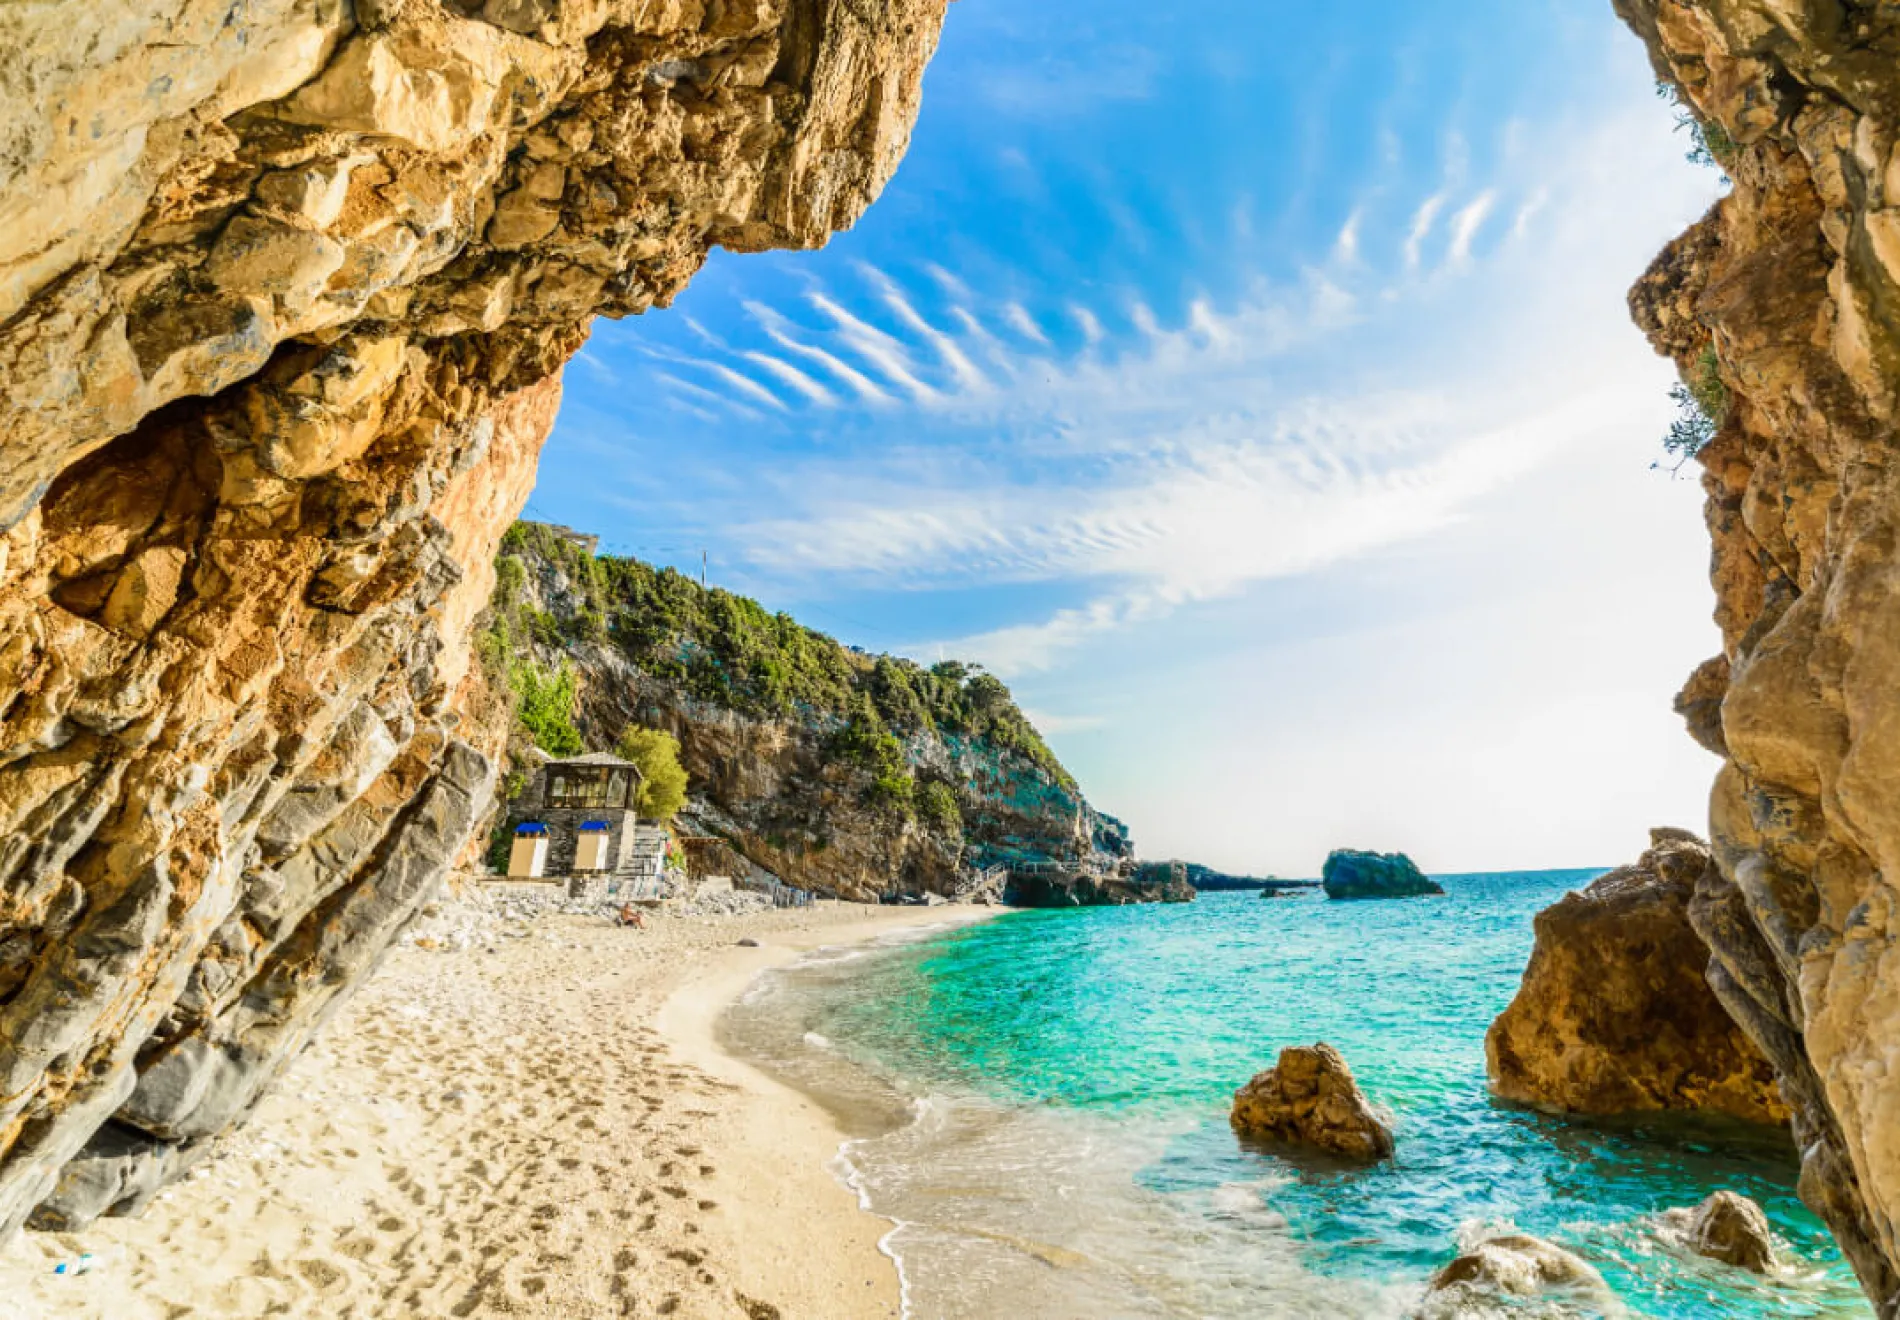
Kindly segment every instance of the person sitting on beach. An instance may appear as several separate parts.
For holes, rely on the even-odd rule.
[[[617,917],[617,924],[623,927],[632,927],[638,929],[646,929],[646,923],[645,914],[631,902],[622,905]]]

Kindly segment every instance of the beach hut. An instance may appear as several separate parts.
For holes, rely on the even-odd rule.
[[[576,757],[548,761],[537,771],[525,793],[511,806],[510,827],[520,848],[523,827],[537,827],[542,833],[543,865],[537,876],[606,876],[630,864],[638,826],[636,807],[642,776],[634,763],[608,753],[591,753]],[[510,877],[516,874],[511,848]]]

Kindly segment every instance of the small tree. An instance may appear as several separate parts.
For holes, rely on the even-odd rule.
[[[622,735],[617,748],[618,755],[635,765],[643,777],[636,804],[639,816],[663,822],[669,821],[685,803],[688,787],[688,776],[680,761],[678,740],[672,735],[661,730],[630,726]]]
[[[1705,346],[1681,381],[1670,389],[1671,400],[1677,405],[1678,414],[1664,437],[1664,448],[1681,463],[1695,456],[1711,441],[1727,419],[1732,398],[1720,375],[1718,358],[1713,343]]]

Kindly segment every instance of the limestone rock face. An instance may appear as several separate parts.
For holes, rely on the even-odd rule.
[[[1535,944],[1520,990],[1486,1035],[1486,1053],[1494,1090],[1503,1098],[1567,1113],[1605,1115],[1654,1110],[1708,1110],[1762,1123],[1785,1123],[1788,1118],[1769,1063],[1716,998],[1706,979],[1707,949],[1691,924],[1689,910],[1699,882],[1719,883],[1707,845],[1684,831],[1658,829],[1638,863],[1611,872],[1537,915]]]
[[[1256,1075],[1236,1093],[1230,1117],[1233,1128],[1242,1135],[1358,1161],[1374,1161],[1392,1156],[1394,1148],[1393,1134],[1360,1091],[1347,1063],[1334,1047],[1319,1042],[1311,1047],[1288,1047],[1282,1051],[1275,1066]]]
[[[1471,1245],[1434,1276],[1419,1315],[1430,1320],[1491,1313],[1497,1302],[1506,1299],[1536,1299],[1557,1305],[1556,1315],[1597,1315],[1615,1304],[1615,1297],[1597,1269],[1570,1251],[1531,1234],[1499,1234]],[[1546,1316],[1554,1312],[1541,1307],[1534,1313]]]
[[[1387,854],[1343,849],[1333,851],[1325,861],[1322,874],[1322,886],[1329,899],[1347,900],[1442,895],[1445,890],[1423,874],[1408,856],[1402,853]]]
[[[1677,1220],[1687,1246],[1700,1255],[1758,1273],[1767,1273],[1775,1263],[1775,1247],[1766,1214],[1757,1203],[1739,1194],[1725,1190],[1714,1193],[1693,1209],[1671,1211],[1667,1214]]]
[[[1763,4],[1755,0],[1616,0],[1616,8],[1647,45],[1655,67],[1705,122],[1717,126],[1733,190],[1663,254],[1631,293],[1632,310],[1654,345],[1693,377],[1715,370],[1730,399],[1716,435],[1700,455],[1725,666],[1699,670],[1683,703],[1698,735],[1727,758],[1712,793],[1710,835],[1721,879],[1698,893],[1690,914],[1712,951],[1711,985],[1778,1070],[1803,1160],[1802,1194],[1828,1221],[1882,1315],[1900,1316],[1900,699],[1900,452],[1894,441],[1900,394],[1900,90],[1900,13],[1885,4]]]
[[[761,709],[710,693],[679,674],[641,663],[613,639],[582,626],[590,612],[614,612],[608,596],[590,594],[578,579],[599,569],[591,552],[549,551],[539,535],[510,538],[502,555],[516,584],[514,608],[552,623],[562,634],[554,641],[525,630],[511,644],[548,673],[565,664],[577,682],[577,730],[590,748],[611,748],[630,725],[661,728],[676,736],[693,791],[684,827],[725,839],[743,858],[793,886],[824,895],[873,902],[896,895],[976,896],[966,891],[966,867],[984,867],[1005,853],[1052,859],[1049,872],[1015,879],[1009,901],[1025,906],[1065,906],[1193,897],[1192,889],[1085,875],[1087,860],[1118,868],[1133,850],[1124,824],[1094,809],[1077,786],[999,740],[917,726],[900,731],[905,766],[934,782],[957,786],[959,824],[949,830],[922,817],[883,810],[866,796],[873,772],[832,749],[841,721],[823,712]]]
[[[467,630],[488,597],[495,543],[523,502],[559,399],[559,371],[597,316],[636,313],[672,299],[715,244],[741,250],[817,245],[873,199],[903,151],[945,0],[669,2],[626,0],[277,0],[99,4],[0,7],[0,699],[0,1238],[34,1213],[59,1226],[138,1204],[248,1107],[411,919],[487,809],[504,713],[467,664]]]

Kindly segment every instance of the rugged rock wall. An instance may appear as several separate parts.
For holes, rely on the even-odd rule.
[[[494,706],[466,671],[468,628],[487,600],[495,543],[523,500],[559,397],[558,372],[596,315],[638,313],[673,297],[713,247],[815,246],[867,206],[902,154],[945,0],[258,0],[0,7],[0,735],[0,1237],[35,1211],[56,1224],[135,1204],[237,1115],[375,963],[483,814],[491,794]]]
[[[1688,915],[1697,886],[1714,865],[1707,845],[1685,832],[1659,828],[1637,864],[1616,869],[1537,915],[1533,952],[1518,993],[1486,1034],[1487,1061],[1496,1093],[1507,1099],[1567,1113],[1606,1115],[1658,1110],[1713,1110],[1758,1123],[1785,1123],[1788,1117],[1768,1062],[1713,995],[1704,975],[1709,956]]]
[[[678,738],[693,797],[687,825],[723,836],[745,859],[797,887],[865,902],[897,895],[954,894],[972,869],[1026,861],[1039,869],[1012,886],[1013,900],[1035,907],[1119,903],[1163,887],[1088,880],[1084,869],[1116,869],[1133,851],[1125,826],[1093,808],[995,679],[958,678],[916,689],[933,676],[882,657],[864,655],[746,600],[636,562],[598,556],[553,528],[525,522],[503,544],[504,579],[487,632],[490,665],[527,664],[548,677],[564,669],[574,677],[576,729],[588,750],[610,750],[630,725],[664,729]],[[888,753],[845,735],[854,716],[889,732]],[[971,721],[978,683],[997,707]],[[933,814],[928,799],[933,786],[946,809]],[[948,710],[937,699],[954,693],[960,700]]]
[[[1699,738],[1727,759],[1713,792],[1710,827],[1720,873],[1699,891],[1692,916],[1712,950],[1711,984],[1778,1069],[1803,1153],[1803,1194],[1829,1221],[1883,1315],[1900,1315],[1900,807],[1900,456],[1894,443],[1900,359],[1900,11],[1864,0],[1617,0],[1617,8],[1647,44],[1659,75],[1674,83],[1705,124],[1735,186],[1705,219],[1669,247],[1632,293],[1633,311],[1656,345],[1690,376],[1714,367],[1730,399],[1718,433],[1701,453],[1724,654],[1697,674],[1680,702]]]

